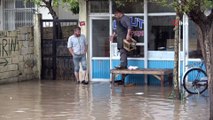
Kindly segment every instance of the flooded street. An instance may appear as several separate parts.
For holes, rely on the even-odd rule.
[[[93,82],[88,85],[80,85],[70,81],[43,81],[30,81],[17,83],[13,83],[0,85],[0,120],[208,120],[209,116],[209,98],[207,92],[202,95],[195,95],[187,97],[183,100],[178,100],[168,99],[172,89],[168,87],[161,88],[160,86],[131,86],[123,88],[119,86],[112,90],[109,82]]]

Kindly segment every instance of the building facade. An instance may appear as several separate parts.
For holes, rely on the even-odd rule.
[[[174,33],[173,29],[175,24],[175,18],[176,14],[173,8],[144,0],[139,1],[129,0],[132,2],[127,1],[122,5],[125,15],[130,17],[133,29],[132,33],[133,37],[137,42],[137,49],[129,53],[128,62],[128,66],[137,66],[140,68],[173,68],[174,64]],[[88,59],[89,71],[89,79],[93,81],[110,81],[110,70],[119,64],[119,53],[116,47],[116,42],[111,43],[108,39],[112,32],[117,27],[114,23],[114,12],[119,3],[113,0],[79,0],[80,11],[79,16],[73,14],[60,6],[56,11],[61,19],[78,19],[83,32],[87,37],[89,45]],[[51,19],[47,9],[43,8],[37,8],[32,4],[28,4],[24,5],[23,0],[0,0],[0,30],[13,30],[21,26],[32,25],[33,15],[36,11],[43,14],[42,19]],[[182,75],[187,69],[186,65],[195,62],[200,62],[200,52],[195,24],[184,14],[180,27],[180,56],[179,77],[181,82]],[[154,77],[150,76],[147,77],[142,75],[132,75],[127,77],[127,82],[133,82],[144,83],[148,80],[154,84],[160,83]]]
[[[25,5],[23,0],[1,0],[0,3],[0,30],[14,30],[18,28],[18,27],[27,26],[32,26],[33,16],[33,15],[35,11],[35,5],[32,3],[27,2]]]
[[[176,13],[175,13],[174,9],[167,6],[163,6],[157,3],[148,2],[148,0],[136,1],[132,1],[128,2],[128,0],[122,5],[125,15],[130,16],[131,24],[133,29],[132,33],[133,37],[137,42],[137,49],[129,53],[128,62],[128,66],[137,66],[140,68],[174,68],[174,30]],[[118,2],[110,0],[80,0],[80,7],[79,22],[85,24],[80,24],[83,30],[83,33],[86,34],[89,41],[89,52],[88,56],[89,60],[90,75],[90,79],[94,81],[110,81],[110,70],[115,66],[119,65],[119,53],[116,47],[117,42],[109,43],[109,37],[112,33],[115,28],[114,19],[114,12],[117,6],[118,6]],[[192,62],[200,62],[200,52],[199,45],[197,39],[196,25],[184,14],[179,30],[181,34],[179,36],[181,40],[180,45],[180,64],[179,69],[180,75],[179,77],[181,81],[182,74],[187,70],[186,65]],[[131,75],[127,77],[127,82],[144,83],[148,81],[154,84],[160,83],[154,77],[150,76],[146,77],[142,75]]]
[[[52,19],[52,17],[49,13],[49,10],[45,7],[41,7],[37,6],[30,2],[28,2],[25,4],[24,0],[0,0],[0,30],[14,30],[18,28],[18,27],[29,26],[33,26],[33,16],[35,13],[39,13],[42,14],[42,19]],[[76,15],[71,12],[65,7],[59,6],[58,8],[54,8],[55,11],[60,19],[78,19],[78,15]]]

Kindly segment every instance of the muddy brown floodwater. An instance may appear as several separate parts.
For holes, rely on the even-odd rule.
[[[107,82],[92,82],[88,85],[80,85],[76,84],[72,81],[52,80],[48,80],[38,81],[34,80],[32,81],[6,84],[0,85],[0,120],[208,120],[209,116],[209,98],[207,92],[202,95],[194,95],[186,97],[182,100],[167,99],[171,92],[171,87],[149,86],[130,86],[125,88],[118,86],[111,90],[111,84]]]

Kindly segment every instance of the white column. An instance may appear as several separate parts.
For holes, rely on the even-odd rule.
[[[81,28],[81,30],[82,34],[83,34],[88,38],[87,34],[88,36],[88,29],[87,28],[89,24],[89,22],[87,18],[88,18],[87,9],[87,1],[85,0],[79,0],[79,10],[80,8],[79,15],[79,24],[81,22],[85,22],[85,25],[84,26],[80,26]]]
[[[108,20],[110,20],[109,24],[110,22],[109,26],[110,30],[109,31],[109,37],[111,35],[113,31],[112,30],[112,23],[113,25],[112,16],[112,0],[109,0],[109,7],[110,19]],[[109,50],[110,54],[110,71],[112,68],[112,41],[110,41],[109,45],[110,43],[110,50],[109,48],[110,52]],[[112,77],[112,76],[110,73],[110,82]]]
[[[41,74],[42,64],[41,59],[42,61],[41,56],[42,58],[41,53],[41,34],[40,29],[41,31],[41,21],[42,17],[41,14],[34,14],[34,51],[36,58],[35,56],[37,63],[38,76],[37,76],[40,80],[41,78]]]
[[[148,68],[148,4],[147,0],[144,0],[144,68]],[[145,77],[145,83],[148,83],[147,76],[146,74]]]
[[[147,68],[148,66],[148,57],[147,59],[148,55],[148,4],[147,0],[144,0],[144,67]]]
[[[87,70],[89,71],[91,71],[91,64],[90,49],[93,49],[91,48],[90,47],[90,43],[89,39],[90,41],[89,37],[90,37],[88,33],[89,33],[89,29],[88,31],[89,25],[88,14],[87,10],[88,12],[87,5],[88,7],[88,2],[85,0],[79,0],[79,11],[80,9],[79,14],[79,26],[81,27],[81,33],[85,35],[87,39],[88,43],[88,47],[87,60],[88,65],[87,66]],[[80,70],[79,75],[80,75],[79,79],[82,80],[82,68],[80,68]],[[91,79],[91,77],[89,74],[86,79],[92,80]],[[80,22],[84,22],[85,24],[81,26],[80,26]],[[88,73],[90,74],[92,72]]]
[[[188,63],[188,54],[189,48],[188,44],[189,40],[188,42],[189,38],[189,33],[188,35],[189,31],[189,22],[188,24],[189,20],[188,22],[188,17],[185,13],[183,16],[183,67],[182,65],[183,69],[183,73],[188,69],[185,67]]]
[[[179,21],[179,44],[178,42],[179,46],[178,51],[179,49],[179,53],[178,57],[179,55],[178,66],[178,77],[179,85],[179,89],[182,89],[180,88],[181,86],[181,79],[180,74],[181,68],[180,70],[181,66],[181,62],[183,59],[182,60],[183,56],[181,56],[181,46],[183,46],[183,42],[181,42],[181,26],[183,26],[184,28],[183,21]]]
[[[182,21],[183,25],[183,34],[182,32],[183,36],[183,44],[182,42],[183,46],[183,52],[182,56],[178,57],[181,58],[179,59],[183,61],[182,68],[183,73],[185,73],[185,72],[187,69],[186,65],[188,64],[188,50],[189,50],[188,46],[189,48],[188,44],[189,40],[188,42],[189,38],[188,40],[189,36],[189,33],[188,35],[189,29],[188,17],[185,13],[183,16],[183,23]],[[181,87],[182,82],[182,78],[179,77],[179,87]],[[181,66],[179,63],[179,73],[180,75],[180,70]],[[184,59],[181,59],[182,58]]]
[[[112,33],[112,0],[109,0],[109,37]],[[110,63],[109,61],[110,65],[110,69],[112,69],[112,42],[111,40],[109,44],[110,44],[109,48],[110,46],[109,50],[110,54]],[[110,80],[111,78],[111,73],[110,75]]]

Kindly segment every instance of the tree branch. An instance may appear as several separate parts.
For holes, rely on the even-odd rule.
[[[53,5],[52,7],[51,2],[53,0],[51,0],[48,2],[47,2],[44,0],[42,0],[45,4],[53,18],[54,19],[58,19],[58,17],[56,13],[53,9]]]

